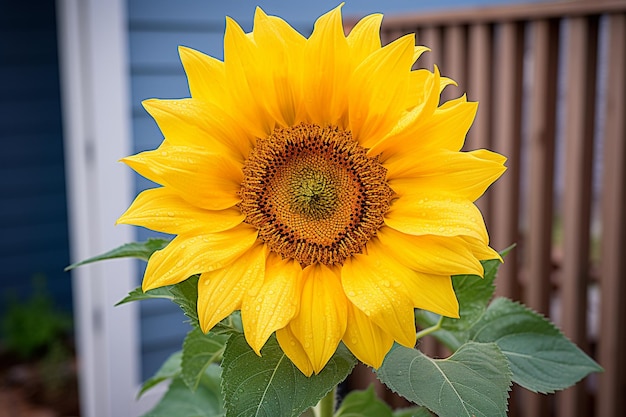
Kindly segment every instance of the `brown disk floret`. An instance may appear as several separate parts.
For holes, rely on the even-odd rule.
[[[246,216],[245,222],[259,229],[259,238],[265,242],[271,250],[286,258],[297,260],[304,266],[318,262],[328,265],[340,264],[353,254],[361,253],[365,245],[383,223],[383,216],[388,209],[393,192],[386,182],[386,170],[377,159],[366,156],[367,151],[356,142],[349,131],[344,131],[332,126],[324,127],[308,124],[301,124],[290,128],[276,128],[268,138],[260,139],[243,167],[244,179],[240,192],[241,202],[239,207]]]

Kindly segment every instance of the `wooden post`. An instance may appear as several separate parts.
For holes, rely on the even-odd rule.
[[[563,263],[560,286],[561,292],[561,328],[568,337],[581,348],[588,351],[587,332],[587,300],[589,269],[590,231],[590,220],[592,193],[592,172],[596,90],[596,78],[598,25],[597,17],[577,17],[568,20],[568,77],[566,91],[567,114],[565,126],[565,185],[563,207]],[[580,384],[559,394],[559,417],[581,417],[589,415],[586,406],[587,400],[584,385]]]
[[[604,166],[602,206],[603,219],[601,277],[601,336],[599,340],[599,361],[606,371],[600,376],[600,383],[596,405],[596,415],[604,417],[617,417],[623,415],[626,405],[624,390],[626,386],[626,361],[623,356],[626,345],[626,303],[624,299],[626,292],[626,281],[624,277],[626,269],[626,258],[624,249],[626,245],[626,222],[623,217],[626,212],[626,43],[626,13],[617,13],[609,17],[609,62],[608,87],[606,93],[606,128],[604,140]]]

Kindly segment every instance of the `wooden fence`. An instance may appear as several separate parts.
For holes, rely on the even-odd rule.
[[[488,148],[508,156],[508,171],[479,202],[492,238],[492,246],[499,250],[517,242],[516,248],[507,258],[497,278],[497,293],[519,300],[556,321],[567,336],[597,360],[605,369],[604,373],[591,376],[576,386],[552,396],[532,394],[516,389],[511,396],[509,416],[618,417],[626,410],[626,310],[626,242],[626,122],[626,1],[622,0],[552,2],[400,16],[384,16],[382,38],[387,42],[409,32],[417,33],[417,43],[433,49],[419,59],[418,66],[430,68],[437,63],[443,75],[456,79],[460,88],[448,87],[443,99],[455,97],[466,91],[469,99],[480,102],[478,115],[467,141],[468,148]],[[437,355],[437,346],[425,340],[424,348]]]

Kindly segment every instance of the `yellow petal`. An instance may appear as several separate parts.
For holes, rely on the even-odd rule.
[[[406,190],[394,190],[400,197],[394,200],[384,219],[386,225],[404,233],[413,235],[458,236],[470,236],[483,241],[488,240],[488,236],[481,213],[475,205],[469,200],[453,198],[450,196],[417,190],[401,194]]]
[[[255,245],[247,250],[234,262],[223,268],[214,271],[202,273],[198,283],[198,299],[197,304],[198,316],[201,328],[205,333],[235,310],[240,309],[243,297],[250,293],[256,294],[263,281],[267,251],[264,245]]]
[[[458,318],[459,305],[451,281],[450,275],[427,274],[415,271],[409,270],[386,253],[387,249],[376,239],[372,239],[368,244],[369,257],[377,260],[381,278],[386,277],[393,280],[393,284],[406,297],[410,299],[413,307],[428,310],[441,315]],[[384,280],[383,285],[388,281]]]
[[[385,163],[388,172],[387,177],[391,188],[397,191],[401,190],[436,190],[473,201],[477,200],[495,180],[501,176],[506,169],[503,164],[506,159],[500,155],[486,150],[481,150],[469,152],[455,152],[447,150],[440,150],[427,153],[408,153]]]
[[[355,138],[360,141],[366,137],[368,141],[372,138],[379,137],[391,130],[404,109],[415,41],[414,35],[406,35],[368,56],[355,70],[348,84],[350,129]]]
[[[447,77],[441,77],[440,82],[439,92],[441,93],[447,86],[452,85],[457,86],[458,84],[453,80]]]
[[[353,304],[349,301],[348,306],[348,316],[346,332],[343,338],[343,342],[360,361],[376,369],[380,367],[386,355],[393,345],[393,338],[371,320],[360,310]]]
[[[167,141],[173,145],[188,146],[200,146],[215,153],[228,155],[242,162],[249,154],[251,147],[251,139],[247,132],[219,105],[193,99],[167,100],[149,99],[142,102],[145,108],[155,120]]]
[[[241,165],[227,156],[211,153],[199,147],[170,146],[165,143],[158,149],[123,158],[122,161],[143,176],[165,186],[170,187],[191,204],[203,208],[213,210],[220,210],[232,207],[240,201],[238,195],[243,177]]]
[[[192,97],[200,99],[204,101],[217,103],[225,94],[224,85],[225,75],[223,62],[217,59],[190,48],[179,46],[179,55],[187,76],[189,87]]]
[[[403,281],[403,285],[410,294],[415,307],[433,312],[437,314],[453,318],[459,318],[459,307],[450,276],[427,274],[416,272],[412,280]]]
[[[313,371],[313,367],[305,350],[301,343],[294,335],[289,326],[276,331],[277,340],[282,350],[291,361],[304,375],[308,377],[312,375]]]
[[[469,237],[462,237],[466,242],[472,251],[475,257],[480,260],[489,260],[496,259],[501,261],[499,262],[503,262],[503,260],[499,253],[495,250],[488,246],[487,247],[488,242],[483,242],[479,240]]]
[[[165,187],[146,190],[140,193],[129,208],[116,222],[122,224],[132,224],[160,232],[171,234],[198,233],[213,233],[228,230],[242,223],[245,217],[237,208],[216,211],[210,210],[205,210],[189,204],[176,193]]]
[[[425,95],[431,93],[430,85],[432,85],[434,74],[429,71],[422,69],[411,71],[409,78],[409,82],[407,86],[406,103],[403,107],[409,111],[418,111],[414,108],[417,106],[423,106],[427,97]],[[395,126],[392,132],[395,132],[397,128]],[[430,88],[426,88],[427,84]],[[403,117],[407,117],[404,114]]]
[[[442,148],[454,151],[458,151],[462,148],[467,133],[472,124],[476,114],[478,103],[474,102],[468,102],[465,95],[460,98],[448,101],[438,108],[429,119],[424,122],[420,129],[420,141],[428,147],[433,149]]]
[[[303,55],[303,50],[306,40],[285,22],[281,19],[277,18],[272,19],[257,7],[254,22],[254,40],[257,47],[257,66],[254,70],[258,75],[256,89],[264,92],[262,102],[269,114],[282,126],[291,126],[303,118],[304,108],[300,95],[299,84],[295,81],[300,77]]]
[[[178,283],[193,275],[215,270],[226,266],[246,252],[257,241],[257,230],[243,224],[235,228],[227,231],[203,235],[180,235],[174,238],[164,249],[154,252],[148,262],[142,285],[144,291],[164,286]]]
[[[482,266],[465,241],[460,238],[435,236],[431,235],[415,236],[402,233],[388,227],[383,227],[378,230],[377,235],[386,252],[391,254],[402,264],[416,271],[433,274],[445,275],[473,274],[482,276],[483,272]]]
[[[242,127],[249,131],[253,137],[266,137],[273,131],[275,120],[271,118],[257,99],[262,100],[264,95],[254,94],[258,73],[255,69],[260,65],[259,56],[255,52],[256,47],[252,38],[246,35],[238,24],[227,16],[224,40],[224,59],[226,74],[226,88],[228,92],[227,97],[232,103],[231,108],[237,112],[237,118],[242,122]]]
[[[364,142],[364,146],[370,148],[369,155],[375,155],[382,153],[383,162],[399,153],[403,154],[409,148],[417,146],[421,143],[420,128],[422,124],[426,123],[436,110],[439,103],[440,97],[438,88],[440,76],[436,66],[434,73],[424,70],[411,71],[410,82],[417,84],[408,86],[405,107],[410,110],[403,113],[392,130],[382,138],[371,138],[376,141]]]
[[[313,32],[307,42],[304,49],[304,61],[302,79],[302,91],[310,121],[321,126],[329,125],[337,125],[347,110],[347,85],[351,69],[350,52],[343,28],[340,6],[322,16],[315,23]]]
[[[425,46],[417,45],[414,47],[413,58],[413,63],[415,63],[424,52],[428,52],[431,49]]]
[[[466,135],[474,119],[478,103],[465,101],[467,97],[463,96],[457,99],[446,102],[431,114],[424,113],[416,108],[415,114],[409,113],[412,118],[403,123],[400,128],[393,131],[373,148],[370,152],[383,152],[382,160],[386,162],[391,161],[395,157],[399,157],[409,153],[415,154],[431,152],[438,149],[446,149],[452,151],[459,151],[464,143]],[[433,97],[439,98],[438,91]]]
[[[386,262],[380,258],[363,254],[357,254],[346,260],[341,271],[342,283],[348,299],[372,321],[387,332],[399,343],[408,347],[413,347],[415,343],[415,326],[413,308],[413,304],[401,286],[404,279],[410,279],[414,274],[411,270],[401,265],[390,266],[396,260]]]
[[[351,58],[355,66],[362,62],[367,56],[381,48],[380,31],[381,23],[383,18],[383,14],[371,14],[360,20],[351,30],[347,38],[348,45],[350,48]]]
[[[244,297],[242,307],[242,320],[246,339],[254,351],[260,355],[260,350],[273,332],[286,326],[298,311],[302,282],[302,270],[299,264],[293,260],[281,259],[279,255],[271,252],[267,258],[265,278],[257,294],[248,294]]]
[[[321,264],[315,264],[303,269],[303,283],[299,314],[293,318],[290,324],[291,330],[296,338],[300,341],[307,355],[316,374],[320,372],[334,353],[345,332],[347,319],[347,301],[343,292],[339,277],[336,272]]]

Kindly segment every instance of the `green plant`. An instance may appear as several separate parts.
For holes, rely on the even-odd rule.
[[[46,288],[45,276],[35,276],[33,280],[33,291],[29,298],[23,301],[11,296],[8,300],[7,307],[1,323],[2,329],[3,341],[6,349],[24,359],[29,359],[42,350],[46,350],[65,337],[72,327],[72,321],[70,315],[58,309]]]

